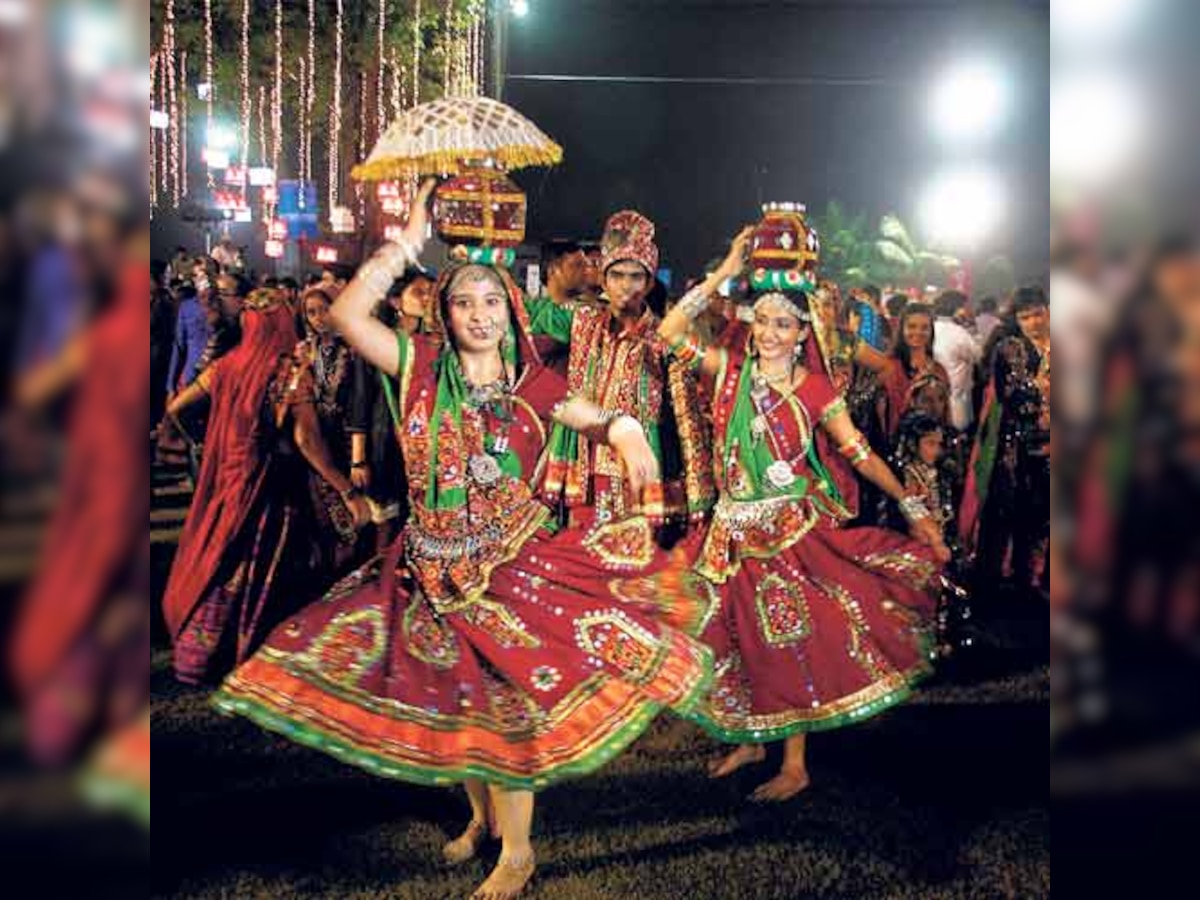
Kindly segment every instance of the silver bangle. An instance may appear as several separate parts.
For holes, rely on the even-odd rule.
[[[612,442],[611,433],[614,427],[619,423],[626,420],[630,423],[630,427],[645,436],[645,430],[637,418],[624,412],[617,411],[610,413],[606,413],[607,417],[604,424],[605,442],[612,447]]]
[[[930,513],[923,499],[917,496],[906,496],[898,502],[899,509],[904,518],[911,523],[930,518]]]
[[[708,307],[710,298],[708,294],[703,290],[703,285],[697,285],[685,294],[678,303],[677,307],[686,317],[689,321],[694,320]]]
[[[357,277],[370,287],[373,293],[381,296],[386,295],[395,281],[417,257],[415,250],[407,241],[386,244],[366,263],[358,270]]]

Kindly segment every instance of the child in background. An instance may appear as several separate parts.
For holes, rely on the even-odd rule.
[[[947,657],[960,647],[970,645],[971,639],[964,634],[963,626],[971,614],[966,595],[954,584],[962,556],[957,541],[956,512],[960,471],[949,453],[957,434],[955,429],[920,408],[911,411],[902,419],[894,466],[906,491],[920,497],[941,530],[944,540],[953,553],[953,558],[946,571],[947,579],[937,614],[937,644],[939,657]]]

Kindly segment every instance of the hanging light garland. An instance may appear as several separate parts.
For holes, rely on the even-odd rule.
[[[258,90],[257,110],[259,137],[259,156],[260,166],[266,167],[268,160],[268,149],[266,123],[266,89],[265,85],[260,84]]]
[[[283,15],[282,0],[275,0],[275,58],[274,85],[272,101],[272,141],[271,164],[278,176],[282,149],[282,115],[283,93]]]
[[[151,123],[149,137],[149,191],[150,213],[151,220],[158,201],[158,148],[159,144],[158,129]],[[152,110],[161,109],[160,91],[156,90],[159,85],[158,73],[159,53],[153,53],[150,58],[149,72],[150,90],[150,106]]]
[[[486,84],[486,80],[484,72],[484,38],[487,33],[487,2],[479,5],[479,24],[475,30],[475,94],[483,95]]]
[[[213,53],[213,31],[212,0],[204,0],[204,33],[205,63],[204,76],[208,91],[206,97],[206,105],[207,125],[211,127],[213,116],[214,76]]]
[[[443,60],[443,70],[442,87],[444,97],[453,95],[452,84],[452,71],[451,28],[452,6],[453,0],[445,0],[441,26],[441,49]]]
[[[332,94],[330,105],[330,128],[328,160],[329,164],[329,207],[330,213],[338,203],[339,187],[339,144],[341,136],[342,65],[344,0],[336,0],[335,51],[335,67]]]
[[[207,87],[206,102],[206,121],[205,142],[206,146],[213,129],[214,99],[215,88],[214,81],[212,0],[204,0],[204,38],[205,58],[204,79]],[[213,169],[206,166],[206,178],[208,190],[212,191],[215,185]],[[184,165],[185,177],[187,169]],[[183,94],[186,98],[186,89]],[[186,185],[184,192],[186,196]]]
[[[376,109],[376,135],[382,135],[386,120],[384,96],[385,78],[385,37],[387,8],[387,0],[379,0],[377,47],[377,52]]]
[[[252,142],[251,123],[252,106],[249,74],[250,52],[249,39],[250,33],[249,29],[251,0],[242,0],[241,23],[240,65],[239,69],[240,89],[241,151],[241,163],[249,168],[251,158],[250,151]]]
[[[302,177],[305,182],[311,182],[313,178],[312,151],[312,133],[313,111],[315,100],[316,41],[315,36],[316,19],[315,8],[315,0],[308,0],[308,11],[307,82],[305,90],[305,117],[304,153],[306,161],[306,169]]]
[[[188,138],[189,104],[187,72],[187,64],[188,54],[184,49],[180,55],[179,73],[180,131],[180,154],[179,173],[180,185],[179,194],[181,199],[187,197],[189,192],[188,167]]]
[[[268,158],[268,151],[266,117],[267,95],[265,84],[259,84],[258,89],[257,108],[259,139],[259,156],[260,166],[266,167]],[[269,199],[269,194],[264,189],[263,196],[262,220],[268,222],[273,220],[272,209],[274,205]]]
[[[479,17],[477,5],[472,10],[467,39],[468,47],[468,76],[470,83],[470,93],[477,96],[479,92],[477,74],[478,52]]]
[[[368,121],[367,111],[368,89],[366,73],[361,73],[359,79],[359,131],[357,153],[357,161],[365,160],[368,150]],[[362,181],[355,181],[356,221],[362,223],[365,219],[365,194]]]
[[[392,78],[391,85],[390,106],[393,119],[399,116],[402,106],[402,72],[398,52],[392,47],[390,61]]]
[[[412,90],[412,106],[418,105],[420,101],[421,75],[421,53],[423,38],[421,0],[415,0],[414,11],[413,40],[413,64],[411,72]]]
[[[174,206],[178,206],[181,196],[181,184],[179,166],[179,112],[177,100],[175,28],[175,0],[167,0],[164,19],[163,56],[166,61],[166,103],[169,121],[167,144],[167,162],[165,174]]]
[[[306,97],[307,89],[307,64],[305,55],[301,54],[298,59],[298,99],[299,113],[297,117],[298,129],[298,168],[300,181],[308,181],[307,135],[308,129],[307,114],[308,106]]]

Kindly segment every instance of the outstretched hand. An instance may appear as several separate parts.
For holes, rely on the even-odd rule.
[[[617,452],[625,468],[630,489],[635,498],[639,498],[644,489],[659,480],[659,463],[641,427],[634,419],[623,417],[611,425],[609,437],[610,444]]]
[[[910,528],[911,534],[914,539],[932,549],[938,561],[944,564],[950,562],[952,554],[944,542],[942,535],[939,529],[931,518],[924,518],[911,523]]]

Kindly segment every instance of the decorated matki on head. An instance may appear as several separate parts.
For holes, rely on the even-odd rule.
[[[749,261],[751,287],[756,291],[778,291],[809,292],[816,286],[816,270],[820,252],[818,235],[807,223],[805,205],[798,203],[768,203],[763,205],[763,217],[755,227],[752,237]]]
[[[439,184],[435,192],[434,225],[440,238],[448,244],[466,246],[469,261],[509,267],[515,259],[513,248],[522,242],[525,235],[527,202],[525,194],[505,173],[489,165],[475,165]],[[470,251],[478,251],[472,259]]]

